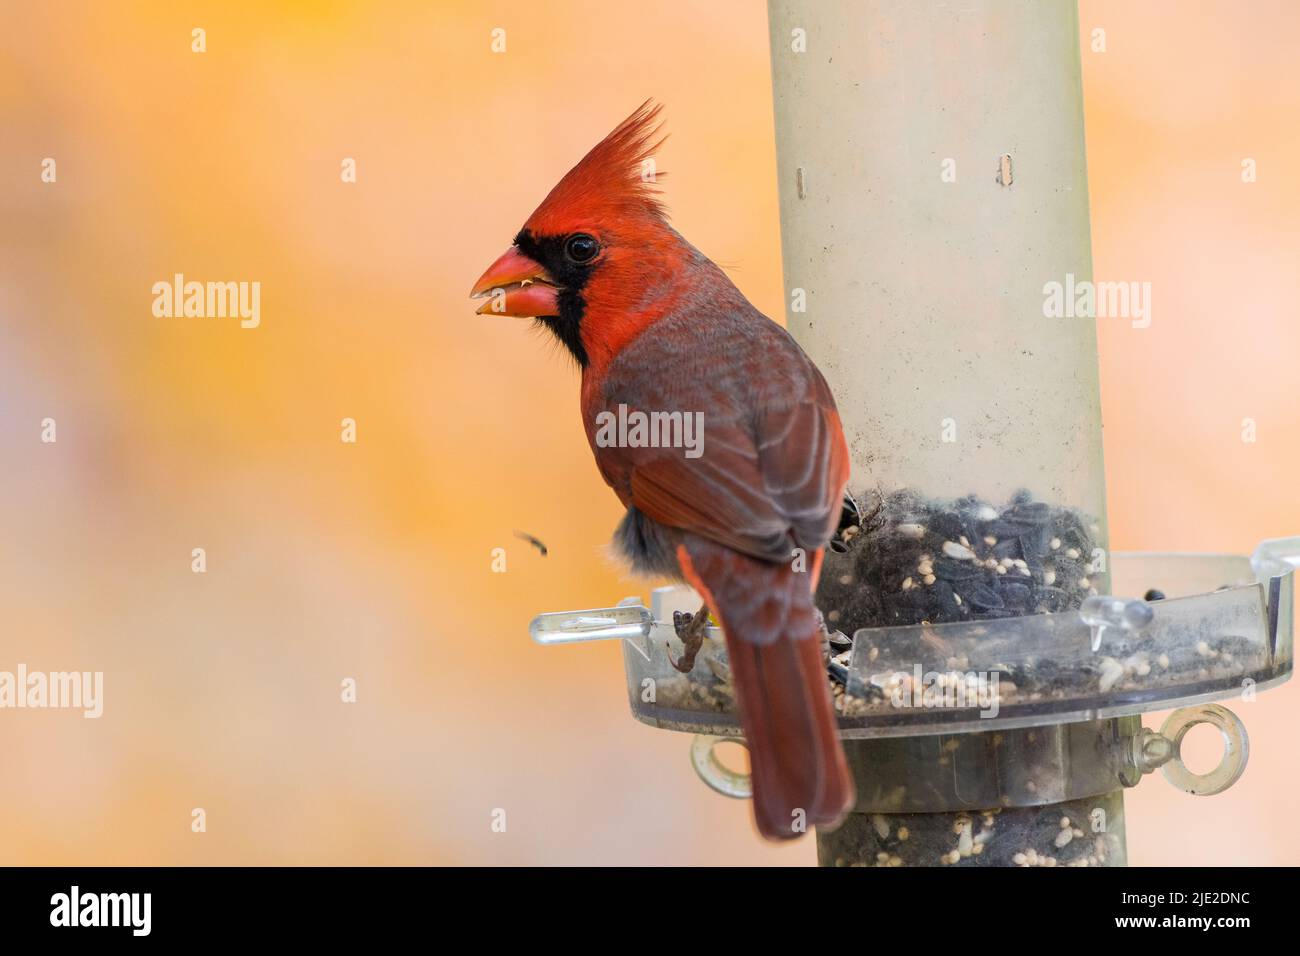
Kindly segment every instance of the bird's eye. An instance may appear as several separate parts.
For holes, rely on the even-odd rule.
[[[565,252],[568,258],[577,263],[584,263],[593,259],[599,251],[600,247],[599,243],[595,238],[587,234],[580,233],[570,236],[565,245]]]

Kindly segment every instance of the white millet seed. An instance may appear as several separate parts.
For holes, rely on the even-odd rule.
[[[1101,661],[1098,682],[1098,689],[1104,693],[1110,690],[1119,680],[1123,676],[1125,671],[1124,666],[1112,657],[1104,657]]]
[[[971,831],[971,825],[968,821],[964,826],[959,837],[958,850],[960,856],[965,857],[971,855],[974,846]]]

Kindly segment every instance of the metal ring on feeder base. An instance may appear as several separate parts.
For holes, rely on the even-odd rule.
[[[745,740],[739,737],[696,734],[691,745],[691,761],[698,775],[710,788],[723,795],[739,799],[748,799],[752,797],[752,780],[749,774],[734,771],[725,766],[717,757],[715,749],[718,743],[731,742],[746,746]]]
[[[1174,756],[1160,768],[1169,782],[1185,792],[1195,795],[1214,795],[1227,790],[1239,779],[1245,769],[1249,753],[1249,740],[1244,724],[1234,713],[1216,703],[1178,709],[1171,713],[1162,726],[1159,733],[1173,744]],[[1185,736],[1193,727],[1203,723],[1212,725],[1220,732],[1224,745],[1224,753],[1218,765],[1208,773],[1198,774],[1189,770],[1182,760],[1181,745]]]

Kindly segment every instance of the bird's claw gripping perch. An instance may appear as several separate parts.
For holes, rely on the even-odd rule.
[[[706,604],[693,614],[678,611],[674,612],[673,619],[675,632],[684,645],[685,652],[679,660],[674,661],[669,653],[669,660],[673,667],[683,673],[688,673],[693,669],[696,658],[704,643],[709,616],[709,609]]]

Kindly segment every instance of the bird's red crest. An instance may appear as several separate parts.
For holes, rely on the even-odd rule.
[[[598,144],[562,178],[528,219],[525,228],[538,235],[555,235],[573,231],[579,218],[595,222],[647,217],[663,220],[666,215],[657,195],[656,179],[663,174],[655,171],[653,155],[667,137],[656,138],[660,127],[657,119],[662,107],[647,100]]]

